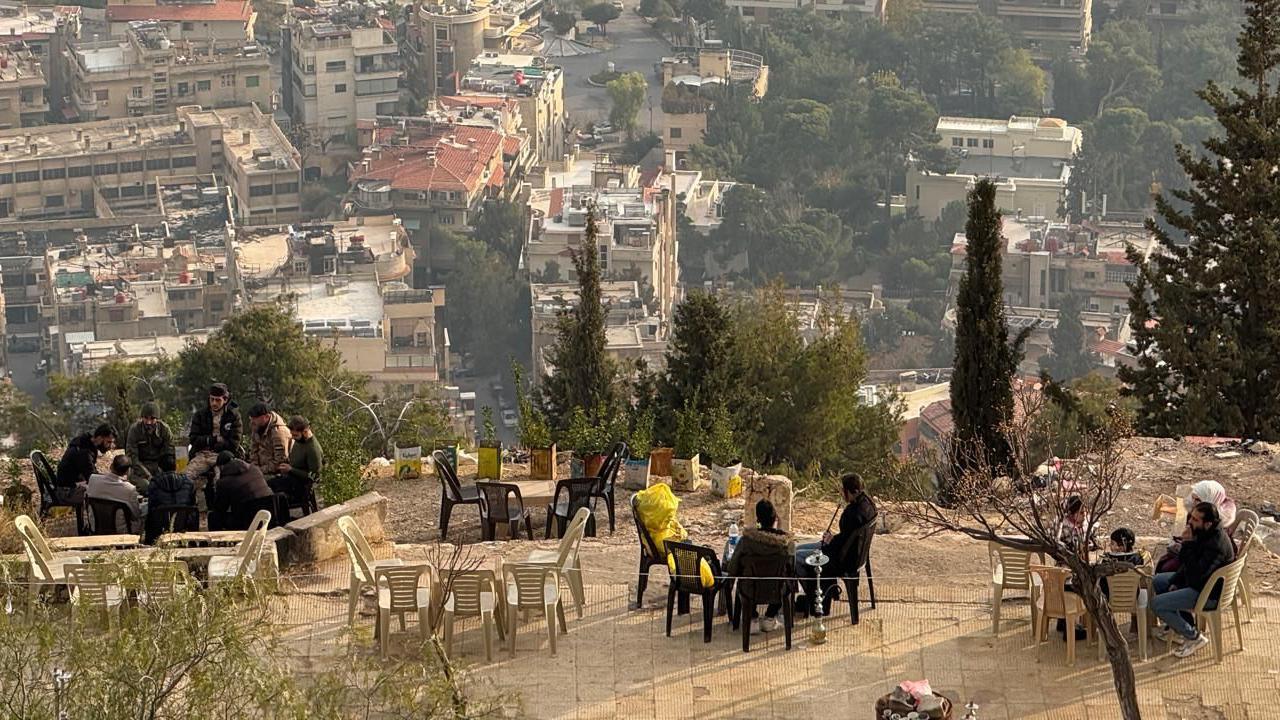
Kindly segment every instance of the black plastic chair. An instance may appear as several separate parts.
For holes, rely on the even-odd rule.
[[[640,608],[643,604],[643,596],[647,587],[650,567],[657,565],[666,567],[666,555],[662,548],[658,547],[642,521],[637,507],[638,503],[637,496],[633,495],[631,499],[631,507],[639,538],[640,552],[636,607]]]
[[[135,528],[136,519],[129,505],[123,502],[102,498],[88,498],[86,502],[91,510],[93,521],[93,535],[101,536],[118,534],[117,515],[123,514],[125,522],[126,534],[140,533],[140,529]]]
[[[870,599],[871,610],[876,608],[873,578],[870,559],[870,550],[875,531],[875,524],[873,521],[863,528],[845,545],[835,566],[839,572],[850,607],[851,624],[859,624],[859,587],[860,577],[864,568]],[[824,595],[828,593],[825,587],[827,583],[824,577]],[[834,587],[834,577],[830,584]]]
[[[596,501],[600,496],[597,490],[599,484],[597,480],[592,478],[561,479],[556,485],[556,489],[551,503],[547,508],[547,517],[546,538],[551,539],[554,525],[555,538],[563,538],[571,520],[580,508],[588,508],[592,513],[587,522],[585,532],[586,536],[595,536],[595,521],[594,516]]]
[[[688,598],[697,594],[702,600],[704,642],[711,642],[716,597],[720,594],[724,579],[716,553],[711,548],[683,542],[669,541],[665,544],[669,555],[674,558],[675,570],[669,587],[666,610],[666,635],[671,636],[673,612],[679,594],[681,614],[688,612]],[[715,579],[711,587],[703,587],[701,575],[701,560],[706,560]]]
[[[169,505],[163,506],[149,507],[146,517],[144,544],[153,545],[161,535],[168,533],[199,531],[199,511],[196,505]]]
[[[794,577],[794,557],[780,557],[771,563],[761,558],[762,565],[755,566],[755,577],[747,576],[736,578],[735,601],[731,616],[733,627],[741,629],[743,652],[749,652],[752,609],[762,604],[781,604],[786,649],[791,649],[794,624],[794,599],[796,588]]]
[[[598,483],[597,496],[606,501],[606,505],[609,519],[610,533],[614,533],[616,528],[615,511],[615,493],[616,481],[623,461],[626,456],[627,446],[625,442],[617,442],[613,446],[605,459],[597,476]]]
[[[496,526],[500,523],[507,525],[509,539],[515,539],[521,522],[525,525],[526,533],[529,540],[533,540],[531,512],[524,504],[518,485],[510,483],[490,482],[477,482],[475,485],[483,502],[481,506],[481,517],[484,540],[496,540]]]
[[[86,523],[86,514],[83,502],[76,503],[59,500],[55,491],[56,481],[56,472],[45,454],[39,450],[33,450],[29,456],[41,498],[39,513],[42,518],[47,518],[54,507],[69,507],[75,509],[77,534],[83,535],[88,534],[89,529]]]
[[[454,505],[476,505],[483,515],[483,501],[479,495],[479,491],[473,486],[462,487],[458,479],[456,471],[449,461],[447,454],[442,450],[433,451],[433,457],[437,475],[440,479],[442,488],[441,493],[440,528],[441,540],[446,539],[449,522]]]
[[[286,522],[293,520],[292,511],[298,508],[301,512],[300,518],[319,511],[315,489],[316,481],[309,479],[305,481],[297,481],[291,492],[285,493],[287,499]]]

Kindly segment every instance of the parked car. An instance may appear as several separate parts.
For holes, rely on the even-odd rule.
[[[622,0],[611,0],[611,5],[616,9],[620,11],[624,10],[625,8],[624,4]]]
[[[614,127],[607,123],[594,124],[591,130],[592,134],[603,136],[617,132]]]
[[[517,417],[515,411],[511,409],[504,409],[501,413],[502,425],[507,428],[514,428],[517,424]]]
[[[588,135],[584,137],[580,135],[578,140],[578,144],[586,148],[590,148],[598,146],[604,142],[604,138],[599,135]]]

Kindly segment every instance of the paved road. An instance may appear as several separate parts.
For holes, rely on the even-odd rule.
[[[565,71],[565,94],[566,108],[575,126],[584,127],[588,122],[607,120],[611,105],[606,89],[589,86],[586,78],[606,68],[606,63],[612,61],[619,72],[636,71],[644,75],[649,84],[648,105],[641,109],[638,119],[639,129],[650,129],[650,106],[653,130],[661,130],[661,116],[660,105],[661,89],[654,72],[654,64],[669,52],[669,45],[650,30],[650,27],[634,12],[635,2],[629,2],[619,18],[608,25],[610,49],[594,54],[575,57],[554,58],[552,62],[561,65]],[[580,30],[585,30],[587,23],[579,23]]]

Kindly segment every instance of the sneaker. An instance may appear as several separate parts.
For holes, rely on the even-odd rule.
[[[1202,648],[1208,645],[1210,641],[1204,633],[1199,633],[1195,639],[1187,640],[1179,647],[1174,650],[1174,655],[1180,658],[1188,657]]]
[[[762,620],[756,619],[751,622],[751,629],[750,634],[754,635],[758,635],[764,632]]]
[[[776,619],[767,617],[760,620],[760,628],[763,632],[767,633],[776,631],[780,625]]]
[[[1166,643],[1171,642],[1180,644],[1186,640],[1183,636],[1175,632],[1171,628],[1164,626],[1159,626],[1151,630],[1152,634],[1155,639]]]

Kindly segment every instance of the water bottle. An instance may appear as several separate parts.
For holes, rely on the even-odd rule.
[[[730,525],[728,533],[730,549],[735,548],[739,540],[740,530],[739,532],[739,527],[735,521]]]

